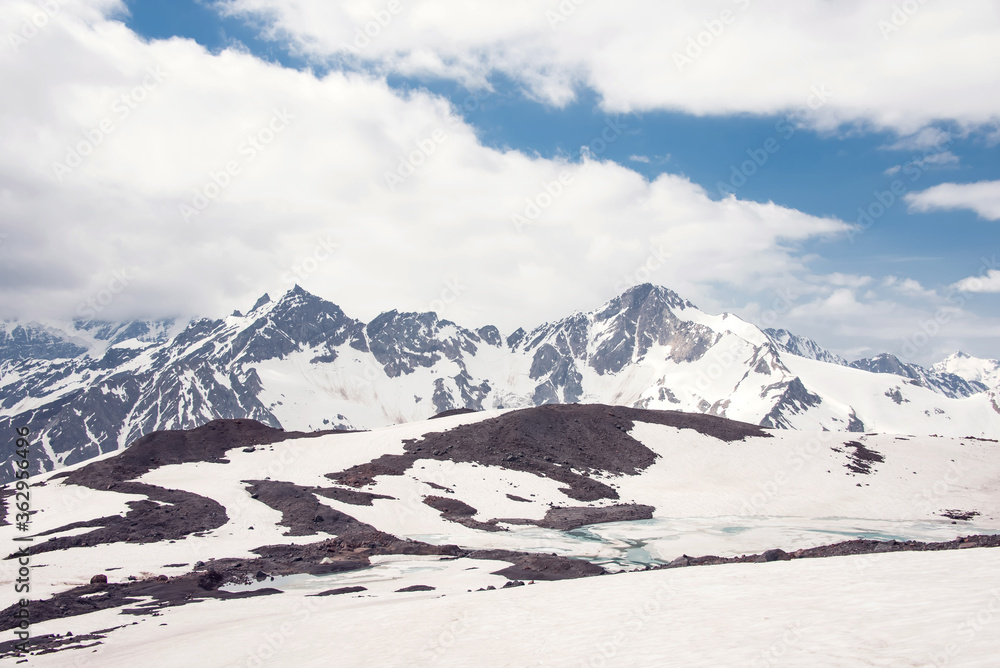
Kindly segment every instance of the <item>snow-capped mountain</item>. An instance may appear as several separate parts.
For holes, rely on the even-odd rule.
[[[168,341],[178,328],[174,320],[147,321],[109,322],[89,320],[70,323],[49,323],[29,322],[23,324],[11,321],[0,322],[0,362],[7,360],[49,360],[73,358],[88,354],[95,357],[104,353],[109,347],[133,340],[140,343],[162,343]]]
[[[7,321],[0,323],[0,361],[15,359],[37,359],[44,360],[76,357],[87,352],[89,348],[83,340],[69,336],[65,332],[36,322],[22,323]]]
[[[933,366],[932,371],[942,374],[946,373],[958,376],[966,380],[970,383],[977,383],[991,389],[1000,388],[1000,361],[996,360],[976,358],[959,351]]]
[[[844,366],[849,365],[847,360],[827,350],[811,339],[796,335],[784,329],[768,329],[763,331],[780,350],[798,356]]]
[[[1000,413],[994,392],[967,392],[974,385],[955,376],[959,389],[946,392],[926,374],[917,381],[905,373],[870,373],[883,367],[853,368],[791,353],[787,346],[818,356],[819,346],[795,337],[770,334],[731,314],[708,315],[669,289],[645,284],[631,289],[595,310],[504,337],[494,326],[471,331],[432,313],[385,312],[367,324],[350,317],[336,305],[295,287],[276,301],[264,296],[247,313],[193,321],[172,337],[172,323],[112,325],[91,323],[74,324],[74,332],[89,339],[62,354],[74,357],[55,359],[33,358],[0,360],[0,429],[28,426],[36,436],[36,465],[45,471],[119,449],[154,430],[192,428],[215,418],[251,418],[273,427],[301,430],[332,428],[366,429],[423,419],[447,410],[510,408],[569,402],[600,403],[711,414],[777,428],[989,436],[1000,435]],[[12,474],[7,462],[2,480]]]
[[[945,396],[953,398],[968,397],[990,389],[987,385],[976,380],[968,380],[960,375],[938,369],[938,365],[929,370],[914,364],[903,362],[891,354],[882,354],[872,358],[861,359],[851,363],[851,367],[861,369],[875,373],[890,374],[906,378],[909,384],[928,388]]]

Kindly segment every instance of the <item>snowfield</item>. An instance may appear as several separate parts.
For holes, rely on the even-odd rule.
[[[510,666],[594,667],[601,666],[893,666],[995,666],[1000,647],[1000,550],[972,550],[955,552],[882,554],[862,557],[735,565],[637,573],[538,584],[505,590],[468,593],[461,589],[482,582],[457,569],[419,573],[421,583],[459,585],[451,590],[380,596],[309,597],[305,587],[258,599],[211,601],[164,610],[160,616],[135,621],[112,611],[92,614],[72,625],[77,634],[126,624],[97,647],[31,658],[30,666],[128,667],[185,665],[258,668],[264,666]],[[38,625],[35,633],[65,633],[71,626],[61,621]]]
[[[187,454],[189,461],[151,463],[146,472],[96,489],[70,482],[90,461],[32,479],[34,546],[53,538],[77,539],[130,511],[149,488],[194,494],[158,506],[217,503],[226,511],[223,522],[173,538],[68,546],[31,555],[31,600],[97,601],[162,575],[165,588],[212,568],[260,560],[262,545],[290,551],[288,574],[272,572],[193,590],[211,596],[164,603],[152,589],[112,607],[39,619],[31,627],[32,637],[72,633],[55,652],[31,655],[31,666],[472,666],[992,666],[1000,652],[1000,551],[990,547],[793,559],[797,552],[854,539],[942,543],[973,534],[1000,534],[1000,443],[983,439],[769,430],[704,416],[678,416],[610,407],[565,406],[469,413],[360,433],[343,433],[225,446],[224,460]],[[504,575],[519,554],[589,562],[605,569],[608,575],[546,581],[552,571],[530,569]],[[637,509],[637,519],[556,528],[541,526],[555,509],[620,510]],[[787,552],[778,561],[646,570],[693,556],[740,557],[777,549]],[[624,443],[651,461],[633,472],[600,471],[592,461]],[[17,560],[0,560],[0,607],[16,605]],[[366,525],[403,543],[335,543]],[[341,537],[291,510],[307,507],[348,527]],[[582,499],[575,479],[605,490],[603,498]],[[0,541],[11,547],[22,533],[9,523],[0,527]],[[10,652],[11,628],[0,633],[0,652]],[[431,452],[415,449],[430,442],[452,444]],[[316,569],[342,566],[320,575],[297,567],[307,563]],[[93,575],[104,573],[110,585],[88,585]],[[141,442],[124,452],[139,457],[148,446]],[[122,455],[104,455],[97,464],[114,465]],[[515,445],[490,457],[502,438]],[[330,544],[323,559],[309,551]]]

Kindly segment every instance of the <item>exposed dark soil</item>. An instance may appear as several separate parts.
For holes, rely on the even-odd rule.
[[[531,500],[518,496],[507,493],[506,496],[509,499],[513,501],[520,502],[531,503]]]
[[[233,449],[276,443],[287,439],[310,438],[332,434],[350,433],[345,431],[329,430],[310,433],[290,432],[272,428],[251,419],[214,420],[198,428],[187,430],[157,431],[140,438],[116,456],[92,463],[72,473],[56,474],[53,478],[65,477],[67,482],[99,490],[116,489],[115,484],[134,479],[160,466],[194,462],[227,463],[226,452]]]
[[[885,459],[883,455],[875,451],[869,449],[861,443],[856,441],[846,442],[845,446],[855,451],[849,455],[850,459],[849,463],[845,465],[851,472],[862,474],[872,474],[872,465],[878,463],[884,463]]]
[[[351,586],[347,587],[341,587],[314,594],[308,595],[311,596],[320,597],[340,595],[355,593],[359,593],[367,590],[367,588],[363,586]]]
[[[458,415],[474,413],[479,411],[467,408],[455,408],[457,409],[452,409],[441,412],[428,419],[435,419],[448,417]]]
[[[413,455],[384,455],[370,462],[352,467],[346,471],[325,475],[329,478],[342,485],[353,487],[361,487],[369,485],[379,476],[402,476],[410,469],[418,458]]]
[[[506,561],[513,564],[493,573],[506,577],[510,580],[559,580],[602,575],[607,573],[602,567],[583,560],[570,559],[552,554],[532,554],[501,550],[475,550],[462,555],[467,557],[477,559]]]
[[[445,492],[450,493],[454,493],[453,489],[440,485],[430,481],[424,481],[427,485],[434,489]]]
[[[495,521],[511,524],[531,525],[563,531],[567,531],[588,525],[602,523],[651,519],[655,510],[652,506],[636,504],[623,504],[601,508],[579,507],[557,508],[550,508],[543,519],[539,520],[513,519],[500,519]]]
[[[434,591],[436,588],[432,586],[424,585],[413,585],[396,590],[394,591],[397,593],[418,592],[429,591]]]
[[[953,510],[946,510],[941,516],[958,521],[969,521],[982,514],[977,511],[964,511],[951,509]]]
[[[34,655],[41,655],[50,654],[69,649],[82,649],[97,646],[112,632],[132,624],[128,624],[100,630],[87,634],[74,635],[70,633],[65,635],[49,634],[31,638],[29,646]],[[20,644],[19,639],[0,643],[0,658],[28,656],[16,652],[16,645]]]
[[[90,584],[59,593],[49,599],[30,602],[31,623],[76,616],[99,610],[140,604],[122,611],[131,614],[155,614],[163,607],[183,605],[206,598],[239,598],[280,593],[279,589],[269,588],[241,592],[226,592],[219,589],[225,584],[254,582],[262,572],[265,577],[300,574],[325,575],[362,569],[371,566],[369,557],[375,555],[434,555],[457,558],[494,559],[512,563],[512,567],[496,572],[511,579],[553,580],[601,574],[604,570],[585,561],[563,557],[506,551],[467,551],[453,545],[436,546],[417,541],[401,540],[385,533],[352,527],[348,537],[339,537],[305,545],[277,545],[260,547],[252,551],[260,556],[253,559],[224,558],[198,564],[191,573],[172,578],[164,576],[147,580]],[[20,622],[14,615],[18,608],[17,603],[0,612],[0,631],[12,629]],[[153,602],[141,603],[143,597],[152,597]],[[102,596],[80,598],[95,593]]]
[[[153,579],[105,584],[89,584],[66,591],[44,600],[32,600],[29,607],[31,624],[36,624],[53,619],[71,617],[111,608],[117,608],[142,603],[138,608],[123,611],[135,614],[146,614],[159,608],[186,604],[199,599],[210,598],[230,599],[281,593],[274,589],[266,589],[234,593],[217,590],[218,584],[207,582],[203,574],[193,573],[165,580]],[[18,606],[14,605],[0,612],[0,630],[8,630],[16,627],[19,621],[12,615]],[[153,597],[153,603],[143,603],[142,597]]]
[[[975,535],[944,542],[928,543],[917,541],[879,541],[860,539],[787,553],[781,550],[770,550],[762,554],[728,558],[715,556],[689,557],[685,555],[664,566],[650,567],[651,570],[666,568],[737,563],[752,563],[809,558],[816,558],[910,551],[939,551],[988,547],[992,548],[1000,547],[1000,535]]]
[[[330,488],[304,487],[293,483],[280,481],[254,480],[256,481],[243,481],[249,485],[247,489],[255,499],[282,513],[282,519],[277,523],[290,529],[284,534],[291,536],[303,536],[324,533],[348,539],[361,534],[378,537],[372,540],[383,543],[387,540],[397,540],[396,538],[378,531],[373,527],[319,502],[316,498],[316,494],[326,495]]]
[[[52,478],[65,478],[66,483],[90,488],[144,496],[149,500],[128,502],[130,510],[125,517],[113,516],[63,526],[40,535],[49,535],[77,528],[98,527],[95,531],[80,535],[53,539],[31,547],[28,553],[35,554],[56,550],[119,542],[145,543],[181,539],[189,534],[216,529],[228,521],[224,507],[211,499],[187,492],[130,481],[160,466],[192,462],[228,463],[224,456],[230,450],[274,443],[291,438],[301,438],[348,432],[324,431],[311,433],[289,432],[269,427],[253,420],[215,420],[193,430],[161,431],[148,434],[114,457],[94,462],[76,471],[57,474]],[[369,505],[376,496],[344,489],[342,499],[349,503]]]
[[[129,494],[143,495],[148,499],[128,502],[129,512],[124,516],[115,515],[82,522],[75,522],[37,535],[43,536],[78,528],[97,527],[94,531],[74,536],[54,538],[42,543],[33,544],[28,550],[31,555],[57,550],[120,542],[147,543],[165,540],[177,540],[194,533],[216,529],[228,521],[225,508],[214,500],[188,492],[132,482],[120,482],[113,485],[114,491]]]
[[[443,518],[473,529],[495,532],[505,530],[498,526],[496,519],[484,522],[472,519],[479,511],[459,500],[436,496],[429,496],[424,498],[423,503],[441,512]]]
[[[261,557],[249,560],[227,559],[212,560],[184,576],[119,583],[85,585],[30,604],[32,623],[75,616],[103,609],[121,607],[140,602],[141,597],[152,597],[153,601],[122,611],[131,614],[158,614],[159,608],[185,604],[206,598],[238,598],[275,594],[280,590],[269,588],[237,593],[218,591],[221,585],[233,582],[251,582],[260,571],[272,575],[307,573],[319,575],[362,569],[370,565],[368,557],[374,554],[433,554],[510,562],[510,566],[495,572],[512,580],[560,580],[606,574],[604,569],[590,562],[551,555],[522,553],[503,550],[463,550],[454,546],[432,546],[414,541],[402,541],[384,546],[342,540],[338,538],[302,546],[287,545],[267,546],[253,550]],[[976,535],[938,543],[856,540],[787,553],[781,550],[770,550],[762,554],[728,558],[715,556],[681,557],[667,565],[647,569],[758,562],[908,551],[937,551],[1000,546],[1000,535]],[[16,604],[0,612],[0,631],[16,628],[19,620],[13,616],[18,608]],[[348,591],[330,590],[331,595]],[[80,597],[98,593],[103,595],[84,598]]]
[[[363,492],[351,489],[337,488],[332,487],[330,488],[314,488],[315,493],[334,500],[352,505],[363,506],[372,506],[374,500],[384,499],[387,500],[395,500],[395,498],[390,496]]]
[[[637,421],[691,429],[730,442],[742,440],[749,436],[770,436],[767,431],[758,426],[706,415],[595,405],[546,405],[545,406],[510,412],[489,420],[457,427],[441,433],[431,433],[405,443],[405,455],[385,455],[371,462],[328,476],[344,486],[360,487],[370,484],[379,475],[403,475],[418,458],[470,462],[529,472],[551,478],[567,485],[562,491],[572,498],[582,501],[619,498],[615,489],[593,478],[589,474],[635,475],[644,470],[655,461],[657,455],[627,433]]]

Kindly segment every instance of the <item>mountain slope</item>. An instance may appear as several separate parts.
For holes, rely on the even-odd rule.
[[[952,374],[960,377],[972,384],[978,383],[990,389],[1000,388],[1000,361],[983,359],[972,357],[962,352],[957,352],[932,367],[933,371],[943,374]]]
[[[978,381],[897,364],[869,363],[863,370],[826,362],[820,347],[796,336],[765,332],[731,314],[709,315],[670,290],[646,284],[635,287],[594,310],[503,337],[494,326],[473,331],[429,313],[385,312],[367,324],[347,315],[337,306],[296,287],[275,301],[264,295],[246,314],[193,321],[171,338],[172,325],[78,323],[78,331],[90,335],[89,352],[66,359],[8,359],[0,363],[0,430],[27,425],[37,438],[36,468],[48,470],[122,448],[154,430],[192,428],[216,418],[250,418],[272,427],[301,430],[332,428],[366,429],[418,420],[449,410],[511,408],[582,402],[706,413],[770,427],[990,436],[1000,435],[1000,410],[993,394],[977,391]],[[0,479],[9,480],[13,471],[8,459]],[[792,344],[820,361],[789,352]]]
[[[968,397],[985,391],[989,389],[987,385],[976,380],[969,381],[959,375],[935,368],[927,370],[917,365],[903,362],[893,355],[889,354],[882,354],[873,358],[862,359],[851,363],[851,367],[865,370],[874,373],[889,374],[904,377],[908,384],[920,387],[925,387],[945,396],[953,398]]]
[[[811,642],[783,649],[799,666],[814,662],[817,644],[857,662],[924,665],[921,659],[993,601],[1000,556],[997,443],[975,439],[768,430],[718,417],[600,405],[551,405],[527,409],[469,413],[364,432],[290,433],[248,420],[216,420],[194,430],[151,433],[123,452],[31,479],[32,516],[26,528],[17,527],[11,485],[0,489],[0,541],[25,548],[0,562],[0,658],[15,658],[22,607],[30,612],[31,665],[167,666],[197,650],[198,665],[260,665],[278,654],[305,664],[385,665],[417,665],[492,665],[501,654],[522,666],[533,661],[516,647],[496,644],[502,617],[528,605],[564,652],[549,663],[586,666],[597,638],[619,637],[618,624],[636,634],[620,665],[664,665],[663,643],[691,631],[675,649],[697,666],[709,655],[747,663],[773,648],[775,640],[744,628],[775,614],[783,621],[810,619],[799,629]],[[702,623],[746,635],[720,655]],[[986,648],[962,651],[986,661],[997,648],[996,634],[985,634]],[[31,592],[13,587],[23,562],[30,563]],[[860,629],[848,623],[860,607],[870,611]],[[573,626],[554,623],[570,615]]]
[[[764,332],[779,349],[785,352],[807,358],[844,366],[848,365],[847,360],[827,350],[811,339],[796,335],[783,329],[765,329]]]

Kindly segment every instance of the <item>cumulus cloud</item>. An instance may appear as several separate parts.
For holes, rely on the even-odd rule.
[[[5,146],[0,156],[0,230],[4,234],[0,315],[63,318],[87,314],[102,318],[151,317],[174,314],[219,315],[298,284],[341,305],[353,316],[367,319],[386,309],[434,310],[470,327],[491,322],[508,329],[593,307],[631,284],[648,280],[670,286],[696,300],[726,286],[752,287],[808,272],[808,261],[797,249],[803,243],[844,233],[847,224],[776,205],[729,198],[719,202],[685,177],[665,174],[652,181],[593,152],[575,162],[486,147],[445,99],[423,92],[401,93],[374,73],[333,71],[322,76],[282,68],[235,49],[212,55],[190,40],[144,41],[109,16],[122,7],[66,1],[46,25],[17,49],[0,52],[0,86],[12,93],[0,110]],[[13,31],[36,4],[14,1],[0,6],[0,27]],[[602,135],[610,142],[620,130],[612,117]],[[469,39],[493,26],[473,21]],[[354,4],[328,10],[333,21]]]
[[[402,0],[356,0],[349,3],[303,0],[292,4],[275,0],[221,0],[219,6],[230,14],[265,22],[275,36],[306,56],[320,62],[352,62],[362,67],[388,68],[404,74],[448,77],[472,85],[484,85],[490,73],[501,73],[521,83],[531,96],[559,106],[568,103],[584,85],[596,91],[609,111],[673,110],[696,114],[783,113],[813,102],[823,108],[809,122],[827,128],[846,122],[893,130],[903,138],[898,145],[922,146],[935,138],[920,131],[945,118],[967,127],[995,123],[1000,112],[1000,7],[990,0],[968,0],[958,3],[918,3],[911,12],[877,0],[830,3],[825,0],[710,0],[536,3],[532,0],[410,2]],[[818,90],[830,91],[822,100],[815,98]]]
[[[975,276],[966,278],[960,281],[953,286],[958,292],[973,293],[1000,293],[1000,270],[993,269],[980,276]]]
[[[938,294],[934,290],[930,290],[921,285],[919,281],[911,278],[905,278],[901,279],[895,276],[888,276],[883,279],[883,286],[891,288],[896,292],[902,295],[914,298],[931,299],[937,298]]]
[[[920,295],[921,285],[842,273],[814,275],[816,240],[842,238],[848,224],[786,207],[728,197],[720,201],[684,176],[666,173],[651,181],[592,150],[574,161],[485,146],[448,101],[427,92],[394,90],[377,71],[335,69],[323,75],[284,69],[236,48],[213,54],[189,40],[144,41],[114,19],[124,8],[120,2],[64,0],[59,11],[15,48],[0,50],[0,87],[9,92],[1,109],[0,200],[0,317],[65,319],[86,314],[101,318],[218,315],[249,306],[262,292],[279,293],[296,283],[341,305],[350,315],[366,319],[388,309],[432,310],[469,327],[493,322],[506,331],[595,306],[633,284],[650,281],[671,287],[709,311],[734,310],[762,324],[788,327],[841,351],[858,341],[898,341],[934,313],[934,307],[900,306],[896,297]],[[608,73],[583,50],[573,59],[561,50],[562,30],[583,30],[568,20],[553,30],[543,18],[537,39],[521,34],[528,17],[538,18],[535,4],[513,2],[492,8],[455,43],[444,3],[407,5],[363,52],[401,71],[444,72],[475,85],[497,69],[514,72],[526,53],[555,58],[519,80],[541,98],[557,103],[582,83],[606,82]],[[344,25],[348,45],[373,6],[358,1],[328,7],[327,25]],[[0,34],[18,34],[39,5],[23,0],[0,4]],[[775,76],[771,100],[755,108],[745,81],[731,91],[736,111],[788,106],[784,78]],[[954,327],[963,337],[995,337],[996,325],[955,309]],[[593,49],[623,50],[624,24],[612,22],[607,35],[596,30]],[[294,34],[282,24],[285,9],[259,1],[253,11],[271,16],[275,36]],[[712,58],[739,43],[735,22],[729,47],[721,40],[694,65],[713,72]],[[619,97],[605,95],[606,109],[641,105],[625,85]],[[390,47],[391,28],[412,37],[418,48]],[[592,25],[605,10],[582,4],[576,19]],[[600,140],[611,141],[621,129],[611,116]],[[304,39],[300,48],[321,53],[324,44]],[[486,48],[499,30],[506,50]],[[767,310],[781,314],[779,322],[762,322]],[[622,59],[612,64],[633,77]],[[802,8],[781,20],[794,23]],[[891,43],[906,43],[902,30]]]
[[[909,205],[909,210],[913,212],[926,212],[938,210],[957,210],[966,209],[974,211],[981,217],[988,220],[1000,220],[1000,181],[984,181],[970,184],[944,183],[926,190],[908,194],[905,198]]]
[[[942,129],[935,127],[926,127],[914,133],[899,138],[894,142],[883,147],[885,150],[906,151],[914,151],[925,150],[931,148],[939,148],[950,143],[954,138],[951,133]]]

